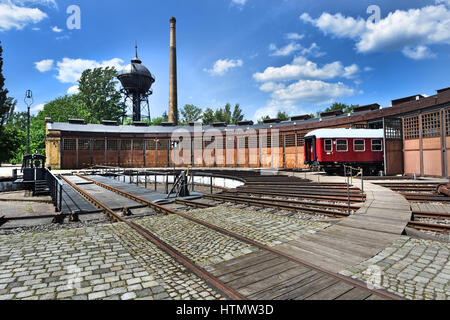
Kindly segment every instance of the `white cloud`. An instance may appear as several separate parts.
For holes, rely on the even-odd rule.
[[[59,28],[56,26],[55,25],[52,29],[53,32],[59,33],[63,31],[63,30]]]
[[[313,19],[306,12],[299,17],[304,21],[312,24],[326,34],[331,34],[340,38],[350,38],[355,40],[357,51],[361,53],[387,51],[395,51],[400,50],[407,56],[411,58],[429,56],[432,52],[424,49],[427,45],[440,44],[450,44],[450,8],[447,7],[449,0],[445,1],[438,1],[437,5],[432,5],[417,9],[411,9],[407,11],[399,10],[390,13],[383,19],[376,23],[367,22],[361,18],[345,17],[340,13],[332,15],[325,12],[317,19]]]
[[[71,86],[67,91],[67,94],[71,95],[76,94],[80,93],[79,92],[79,86],[77,85],[73,85],[75,86]]]
[[[320,49],[320,48],[316,43],[312,43],[310,47],[308,48],[304,48],[301,52],[302,55],[305,56],[311,56],[317,58],[322,56],[325,55],[325,52],[321,52]]]
[[[57,4],[55,0],[14,0],[11,2],[13,2],[20,5],[24,5],[29,4],[36,5],[36,4],[40,5],[44,5],[48,7],[58,8]]]
[[[255,80],[259,82],[278,81],[287,81],[301,79],[330,79],[339,77],[344,78],[353,78],[359,71],[359,67],[355,64],[345,67],[338,61],[327,64],[321,68],[315,63],[306,59],[306,58],[300,56],[295,58],[291,64],[288,64],[281,67],[268,67],[263,73],[255,73],[253,76]]]
[[[267,82],[263,84],[262,84],[259,89],[262,91],[267,92],[271,92],[280,89],[284,88],[285,86],[284,84],[272,82]]]
[[[420,45],[416,47],[405,47],[402,51],[404,55],[410,58],[415,60],[419,60],[428,58],[432,58],[436,56],[429,48],[425,46]]]
[[[365,67],[364,70],[366,72],[372,71],[375,69],[371,67]]]
[[[304,35],[303,34],[293,33],[288,33],[285,35],[286,39],[291,40],[300,40],[304,38]]]
[[[271,51],[275,51],[270,55],[273,56],[288,56],[295,52],[300,50],[303,47],[301,45],[293,42],[292,42],[287,45],[279,49],[273,44],[270,44],[269,48]]]
[[[38,62],[35,62],[35,68],[41,72],[45,72],[49,71],[53,68],[54,60],[50,59],[46,59]]]
[[[63,60],[57,63],[57,68],[58,72],[57,79],[63,83],[74,83],[78,81],[83,71],[87,69],[92,69],[102,67],[102,68],[109,67],[115,67],[119,71],[124,67],[122,64],[124,61],[118,58],[113,59],[101,62],[98,62],[94,60],[74,59],[67,58],[63,58]]]
[[[21,7],[14,5],[11,1],[6,3],[0,3],[0,31],[6,31],[11,29],[15,29],[20,30],[29,24],[34,24],[39,22],[46,18],[47,18],[47,14],[36,8],[31,8]]]
[[[216,75],[221,76],[228,72],[231,68],[240,67],[243,65],[243,61],[239,59],[235,60],[231,59],[220,59],[215,62],[215,63],[212,69],[203,69],[203,71],[207,72],[214,76]]]
[[[44,104],[40,104],[38,105],[33,108],[32,107],[32,111],[40,111],[44,109]]]
[[[243,5],[245,5],[247,1],[248,0],[232,0],[232,4]]]
[[[272,94],[272,98],[275,100],[288,101],[299,101],[311,103],[319,105],[333,102],[337,98],[354,95],[355,90],[340,82],[336,83],[332,83],[316,80],[300,80],[284,88],[275,90]]]

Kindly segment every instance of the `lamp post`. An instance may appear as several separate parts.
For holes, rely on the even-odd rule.
[[[25,96],[24,101],[27,106],[27,155],[31,154],[30,153],[30,108],[33,103],[34,103],[33,95],[31,90],[27,90]]]

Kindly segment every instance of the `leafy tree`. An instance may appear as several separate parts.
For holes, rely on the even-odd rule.
[[[117,71],[112,67],[107,67],[105,68],[98,68],[85,70],[82,74],[78,82],[79,84],[79,98],[89,111],[85,120],[89,123],[99,123],[103,120],[119,120],[124,116],[125,110],[125,104],[122,100],[121,94],[116,88],[118,83],[117,78]]]
[[[270,120],[271,118],[270,116],[266,115],[267,116],[263,116],[259,121],[258,119],[258,124],[263,124],[265,120]]]
[[[7,104],[7,102],[8,96],[7,98],[8,90],[4,88],[5,80],[5,79],[3,75],[3,55],[2,57],[3,49],[0,41],[0,117],[1,121],[0,126],[1,128],[5,122],[6,116],[10,114],[10,105]]]
[[[15,156],[17,151],[26,140],[26,133],[20,128],[10,125],[6,125],[0,128],[0,163],[12,160]]]
[[[352,113],[355,108],[360,106],[358,105],[349,105],[342,103],[336,103],[338,102],[334,103],[329,107],[324,110],[326,111],[318,111],[316,114],[317,117],[320,118],[320,114],[325,112],[342,111],[344,112],[342,113]]]
[[[232,117],[231,123],[236,125],[236,124],[244,119],[244,117],[243,110],[241,109],[239,104],[236,104],[233,112]]]
[[[188,104],[186,104],[181,111],[181,115],[183,116],[181,123],[182,124],[186,125],[192,122],[198,121],[201,118],[202,114],[202,110],[194,105]]]
[[[214,112],[211,108],[207,108],[203,113],[202,120],[203,125],[208,125],[212,124],[215,120],[215,117]]]
[[[14,99],[10,97],[9,96],[6,100],[3,110],[4,111],[0,113],[0,127],[8,123],[13,116],[14,114],[15,109],[17,105],[17,100]]]
[[[278,111],[277,116],[278,119],[282,121],[286,121],[290,120],[290,118],[288,114],[286,112],[282,111]]]
[[[162,116],[154,118],[150,123],[150,125],[155,126],[161,125],[161,123],[169,121],[168,120],[168,115],[166,111],[162,114]]]
[[[44,118],[47,117],[51,118],[54,122],[67,122],[69,118],[85,119],[85,120],[89,118],[90,110],[89,110],[79,94],[74,95],[66,95],[62,97],[59,97],[48,103],[44,105],[44,109],[40,112]]]

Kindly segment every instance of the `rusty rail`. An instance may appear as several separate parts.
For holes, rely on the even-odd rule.
[[[450,231],[450,225],[437,224],[433,224],[420,222],[414,221],[410,221],[408,224],[409,227],[421,230],[425,230],[443,233],[449,233]]]
[[[169,214],[175,214],[182,217],[228,236],[233,237],[241,241],[278,255],[292,261],[331,276],[355,286],[369,291],[388,299],[395,300],[406,300],[403,298],[383,290],[377,289],[370,289],[364,283],[342,275],[331,272],[323,268],[297,258],[286,253],[267,246],[258,242],[245,237],[225,229],[190,216],[158,205],[152,202],[137,196],[131,194],[97,181],[81,175],[76,175],[86,180],[91,181],[98,185],[122,195],[129,197],[137,201],[145,203],[154,208],[157,207]]]
[[[177,261],[184,265],[188,269],[207,282],[213,287],[225,295],[234,300],[244,300],[245,298],[240,294],[238,292],[227,286],[211,274],[202,268],[199,267],[189,259],[172,247],[154,235],[149,231],[134,223],[122,217],[88,193],[66,178],[61,176],[68,184],[78,192],[83,195],[86,199],[102,209],[112,218],[118,222],[122,222],[126,224],[146,239],[168,254]],[[90,179],[79,174],[77,176],[97,184],[100,184],[94,180]],[[171,211],[153,203],[152,207],[159,207],[165,211]],[[140,199],[145,201],[147,200],[127,194],[136,200]],[[111,187],[111,191],[119,190]],[[121,194],[125,195],[126,193],[122,191]]]

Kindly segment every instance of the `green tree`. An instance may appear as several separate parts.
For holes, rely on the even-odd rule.
[[[153,120],[150,123],[150,125],[154,126],[158,126],[162,124],[160,123],[167,122],[168,120],[168,115],[166,111],[163,112],[162,116],[151,119]]]
[[[67,122],[69,118],[85,119],[85,120],[89,118],[90,111],[82,100],[79,94],[74,95],[66,95],[62,97],[59,97],[50,102],[45,104],[43,109],[40,113],[44,118],[47,117],[51,118],[54,122]]]
[[[186,125],[192,122],[198,121],[201,118],[202,114],[202,110],[194,105],[188,104],[186,104],[181,111],[182,119],[182,120],[180,124]]]
[[[7,98],[8,90],[4,88],[5,80],[5,79],[3,75],[3,49],[0,41],[0,121],[1,119],[0,127],[2,127],[4,123],[6,118],[10,113],[10,105],[7,104],[8,96]]]
[[[242,109],[241,109],[239,104],[236,104],[234,109],[233,112],[232,116],[231,123],[236,125],[236,124],[244,119],[244,114]]]
[[[202,117],[202,121],[203,125],[208,125],[212,124],[215,120],[214,112],[211,108],[207,108],[203,113]]]
[[[258,124],[262,124],[265,122],[263,121],[270,120],[271,118],[271,117],[267,115],[262,117],[260,118],[262,119],[258,120]]]
[[[105,68],[98,68],[85,70],[82,74],[78,82],[79,84],[79,98],[86,107],[89,112],[85,120],[89,123],[99,123],[103,120],[114,120],[118,121],[124,116],[125,110],[125,105],[122,99],[121,93],[116,88],[118,83],[117,78],[117,71],[112,67],[107,67]]]
[[[278,111],[277,116],[278,119],[282,121],[286,121],[290,120],[290,118],[288,114],[286,112],[282,111]]]
[[[352,113],[355,108],[360,106],[358,105],[351,105],[335,102],[337,103],[334,103],[329,107],[324,110],[326,111],[318,111],[316,115],[319,119],[320,118],[320,114],[326,112],[343,111],[343,113]]]

